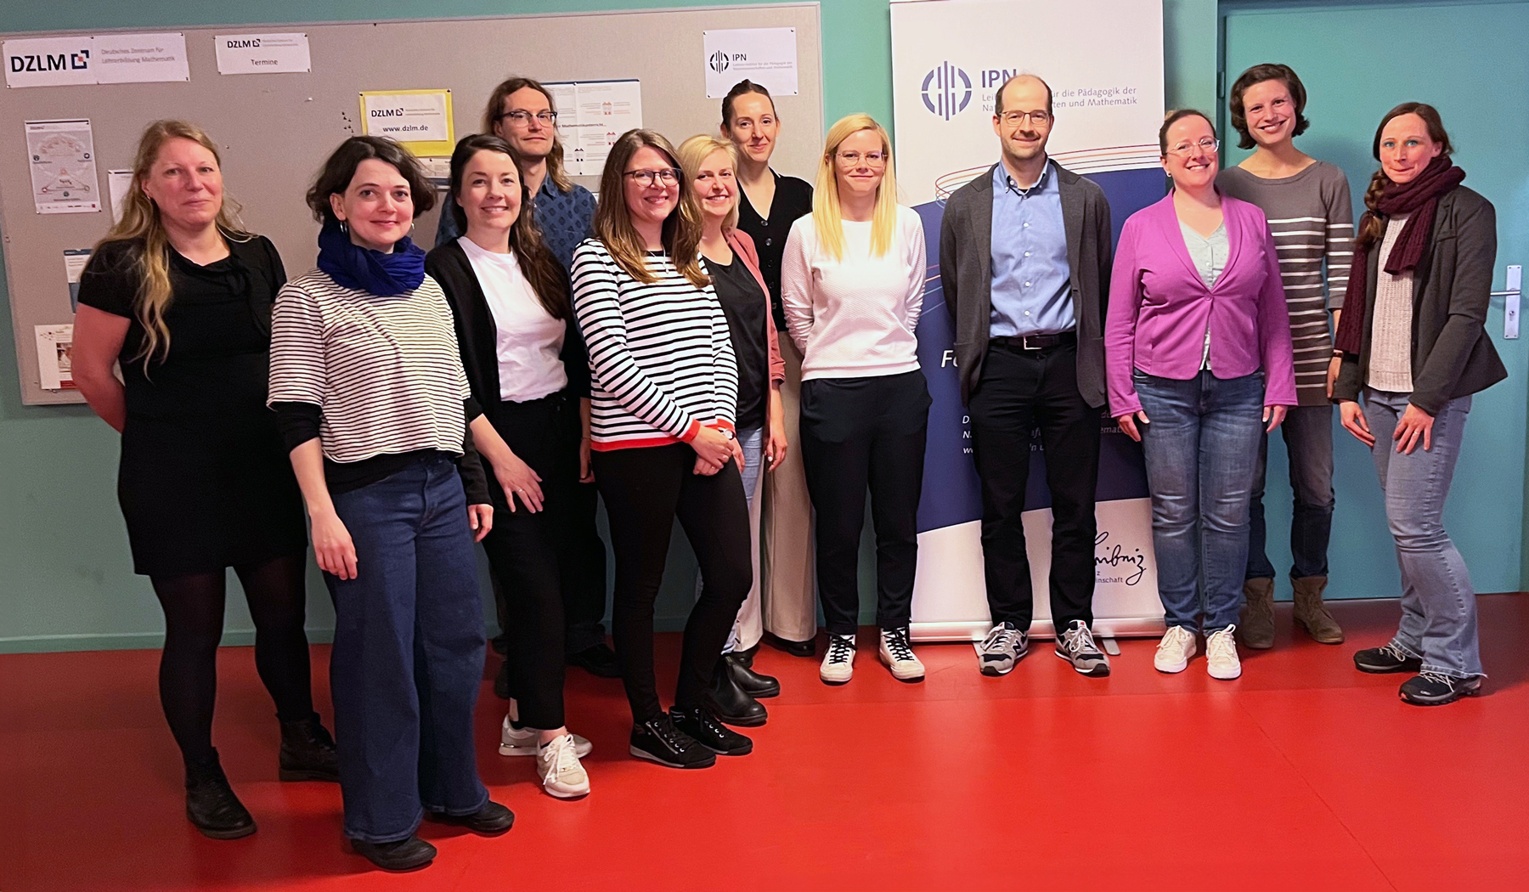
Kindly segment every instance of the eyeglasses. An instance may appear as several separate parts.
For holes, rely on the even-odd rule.
[[[1169,153],[1178,156],[1189,156],[1197,148],[1208,154],[1213,154],[1217,152],[1220,144],[1220,140],[1211,138],[1204,138],[1195,143],[1182,142],[1169,149]]]
[[[651,170],[637,170],[624,172],[624,176],[633,182],[645,186],[650,186],[658,184],[669,185],[675,184],[679,180],[680,171],[670,168]]]
[[[497,116],[496,120],[510,119],[512,123],[518,126],[528,126],[532,118],[545,126],[554,126],[558,116],[556,111],[546,110],[533,113],[526,110],[516,109],[504,112]]]
[[[853,167],[858,166],[863,162],[870,167],[879,167],[885,164],[887,157],[886,153],[876,152],[861,153],[856,151],[849,151],[836,153],[837,160],[846,165]]]
[[[1052,120],[1052,115],[1048,112],[1043,110],[1031,111],[1024,111],[1012,110],[1001,113],[1000,119],[1006,126],[1019,126],[1027,121],[1036,126],[1047,126]]]

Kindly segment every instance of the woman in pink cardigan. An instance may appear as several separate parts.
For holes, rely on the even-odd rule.
[[[760,599],[760,471],[773,471],[786,457],[787,447],[781,389],[786,373],[771,312],[769,291],[759,269],[756,249],[750,237],[737,228],[740,189],[737,180],[737,149],[732,142],[700,134],[684,141],[677,152],[684,177],[693,184],[702,212],[703,234],[699,250],[728,322],[738,370],[737,437],[745,459],[740,469],[749,507],[753,584],[731,632],[710,693],[716,713],[726,723],[752,727],[766,723],[766,709],[755,699],[776,696],[780,689],[777,679],[752,672],[750,654],[763,635]]]
[[[1198,111],[1170,112],[1159,132],[1162,165],[1174,184],[1169,196],[1131,216],[1124,225],[1114,263],[1105,330],[1106,378],[1111,411],[1126,434],[1142,442],[1153,509],[1153,535],[1160,592],[1168,628],[1155,654],[1155,668],[1168,674],[1183,671],[1196,652],[1196,631],[1205,632],[1208,674],[1223,680],[1241,675],[1233,633],[1239,610],[1248,543],[1250,493],[1260,436],[1276,428],[1296,399],[1288,315],[1272,236],[1263,213],[1254,205],[1220,195],[1215,188],[1219,143],[1210,120]]]

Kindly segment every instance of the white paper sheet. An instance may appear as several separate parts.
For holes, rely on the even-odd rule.
[[[101,208],[91,125],[89,120],[24,121],[35,208],[38,214],[79,213],[97,213]]]
[[[82,249],[64,249],[63,256],[66,280],[70,297],[71,312],[77,311],[79,289],[82,273],[92,254],[92,250],[88,248]]]
[[[558,129],[565,151],[565,166],[572,175],[596,176],[601,173],[611,145],[627,130],[642,127],[641,84],[636,78],[619,80],[587,81],[546,84],[559,112]]]
[[[113,224],[119,222],[123,214],[125,200],[132,181],[132,170],[108,170],[108,188]]]
[[[235,34],[218,35],[214,37],[218,70],[221,75],[237,75],[297,72],[308,72],[311,68],[310,46],[307,33],[298,32],[283,33]]]
[[[798,95],[798,66],[796,32],[794,28],[759,28],[753,29],[707,30],[703,34],[705,73],[708,99],[722,98],[740,81],[748,79],[767,88],[774,95]]]
[[[38,359],[40,387],[47,390],[75,389],[72,373],[72,324],[34,326]]]
[[[98,35],[93,38],[93,64],[99,84],[189,81],[189,69],[184,34],[176,32],[160,33],[116,34]]]

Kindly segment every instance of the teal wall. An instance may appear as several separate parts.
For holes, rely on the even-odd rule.
[[[153,646],[161,639],[162,622],[146,581],[132,575],[122,522],[114,499],[116,436],[82,407],[25,407],[20,401],[9,309],[0,314],[0,570],[0,652]],[[488,16],[730,4],[728,0],[495,0],[376,0],[315,3],[310,0],[269,0],[261,4],[190,4],[165,0],[72,0],[66,3],[6,3],[0,6],[0,33],[119,28],[192,27],[227,24]],[[886,0],[827,0],[821,6],[826,121],[859,110],[890,122],[892,105],[889,14]],[[1215,0],[1164,0],[1167,102],[1172,106],[1216,106],[1217,6]],[[678,557],[672,564],[666,599],[660,602],[660,625],[675,628],[684,609],[683,580],[691,563]],[[321,639],[333,619],[316,572],[311,581],[310,626]],[[227,642],[249,642],[251,624],[239,598],[230,598]],[[8,302],[9,292],[0,272],[0,294]]]

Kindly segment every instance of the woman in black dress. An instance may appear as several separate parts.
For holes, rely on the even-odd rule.
[[[281,720],[280,777],[284,780],[337,780],[334,744],[313,709],[305,621],[306,531],[299,492],[272,414],[265,407],[272,304],[286,274],[272,242],[239,229],[225,201],[216,145],[197,127],[181,121],[158,121],[149,126],[140,140],[123,217],[97,247],[82,276],[74,335],[75,380],[92,409],[122,435],[118,490],[137,574],[148,575],[167,620],[159,677],[161,703],[186,765],[187,817],[205,835],[226,840],[254,833],[255,823],[228,785],[210,737],[216,689],[216,654],[223,627],[226,569],[232,567],[242,583],[256,628],[255,663]],[[121,382],[112,374],[120,361]]]

